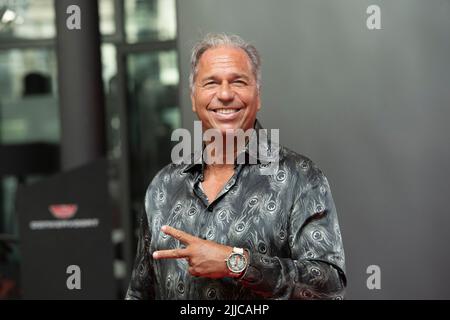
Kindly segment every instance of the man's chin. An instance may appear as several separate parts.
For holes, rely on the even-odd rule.
[[[233,126],[228,125],[224,126],[220,126],[216,127],[216,130],[220,132],[223,136],[229,135],[233,135],[237,133],[238,131],[245,130],[240,126],[237,125]]]
[[[204,126],[203,129],[205,131],[209,129],[212,130],[220,132],[222,134],[226,134],[228,130],[230,132],[234,132],[239,129],[240,129],[241,126],[239,122],[235,122],[231,123],[232,122],[224,123],[218,123],[214,121],[213,123],[212,121],[208,123],[211,125]]]

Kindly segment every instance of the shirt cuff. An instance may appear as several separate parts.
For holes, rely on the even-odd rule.
[[[261,272],[258,267],[258,264],[256,260],[259,260],[258,254],[252,254],[249,249],[244,249],[248,254],[249,259],[247,267],[241,276],[235,280],[251,284],[255,284],[261,281],[263,277]]]

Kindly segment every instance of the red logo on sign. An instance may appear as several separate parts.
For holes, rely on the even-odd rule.
[[[78,206],[75,204],[54,204],[56,205],[51,205],[49,206],[49,210],[55,218],[60,219],[68,219],[74,216],[78,209]]]

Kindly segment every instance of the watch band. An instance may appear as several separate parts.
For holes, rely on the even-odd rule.
[[[245,270],[242,273],[236,280],[242,280],[246,275],[249,269],[250,265],[251,255],[250,250],[246,249],[244,249],[244,252],[246,252],[248,256],[246,262],[247,260],[247,265]]]
[[[236,253],[240,254],[244,254],[244,249],[242,248],[233,247],[233,252]]]

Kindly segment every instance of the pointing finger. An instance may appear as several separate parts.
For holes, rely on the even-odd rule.
[[[172,227],[166,225],[161,228],[161,229],[164,233],[169,235],[186,244],[189,244],[199,238],[185,232]]]

